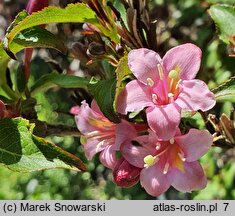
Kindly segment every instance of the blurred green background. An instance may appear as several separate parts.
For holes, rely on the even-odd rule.
[[[0,169],[0,199],[115,199],[231,199],[235,199],[235,153],[234,149],[226,150],[216,147],[212,148],[201,160],[203,166],[208,178],[208,186],[203,190],[189,194],[185,194],[178,192],[172,188],[160,197],[150,197],[139,184],[129,189],[118,188],[112,181],[112,173],[99,163],[98,156],[91,161],[87,161],[85,157],[78,138],[68,137],[47,137],[58,145],[82,159],[85,163],[87,167],[87,172],[82,173],[78,173],[66,170],[49,170],[31,173],[15,173],[1,166]],[[228,49],[226,45],[218,39],[215,27],[207,12],[210,5],[218,2],[234,4],[234,0],[228,0],[224,1],[212,0],[203,1],[195,0],[151,0],[149,4],[152,19],[156,19],[158,23],[158,42],[159,52],[162,56],[169,48],[185,42],[192,42],[198,45],[203,51],[202,65],[197,78],[204,80],[212,88],[225,81],[231,76],[235,74],[235,58],[228,57]],[[74,126],[74,122],[73,117],[68,114],[69,108],[84,98],[80,95],[78,101],[74,100],[74,91],[58,89],[56,88],[37,95],[37,100],[40,101],[37,107],[38,116],[40,120],[45,121],[51,124],[62,124],[70,126]],[[58,63],[64,69],[71,70],[75,73],[82,73],[79,65],[79,61],[69,58],[51,50],[37,50],[34,60],[32,62],[32,76],[30,80],[31,84],[42,75],[51,72],[52,68],[47,62],[52,60]],[[1,21],[0,32],[1,38],[4,34],[4,30],[13,18],[25,5],[26,1],[0,1],[0,17]],[[52,25],[48,28],[66,40],[69,46],[72,42],[80,40],[83,37],[78,33],[79,25]],[[218,103],[212,112],[218,116],[222,113],[228,114],[234,105],[230,102]],[[195,127],[204,128],[203,121],[199,115],[195,115],[190,121]],[[68,3],[77,1],[51,1],[52,4],[66,5]],[[13,72],[16,68],[15,64],[11,69]]]

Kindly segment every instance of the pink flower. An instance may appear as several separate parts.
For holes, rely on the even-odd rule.
[[[136,184],[139,180],[139,179],[141,168],[136,167],[132,165],[126,160],[122,157],[116,164],[116,165],[113,171],[113,175],[114,181],[118,186],[127,188],[131,187]]]
[[[194,79],[199,69],[201,60],[201,50],[196,46],[192,44],[185,44],[176,47],[168,51],[162,60],[159,55],[153,51],[144,48],[133,50],[129,53],[128,60],[129,67],[137,79],[129,82],[119,96],[117,103],[117,111],[123,114],[127,114],[127,112],[132,112],[139,111],[146,107],[147,120],[150,128],[156,132],[159,138],[167,140],[171,138],[175,133],[180,122],[181,114],[181,110],[194,111],[200,110],[205,111],[211,109],[215,104],[215,99],[213,94],[208,88],[204,82],[199,80]]]
[[[121,123],[117,124],[110,122],[101,112],[98,107],[97,103],[93,100],[91,107],[91,109],[86,102],[82,102],[81,108],[76,107],[72,108],[71,112],[75,114],[75,119],[78,129],[82,134],[83,136],[81,140],[83,144],[84,149],[87,159],[91,160],[96,153],[100,152],[100,160],[107,168],[113,169],[117,161],[115,153],[120,149],[120,145],[127,139],[131,139],[137,136],[137,132],[134,126],[128,122],[124,120],[121,121]]]
[[[204,130],[191,129],[187,134],[183,135],[182,136],[178,130],[174,138],[166,141],[159,140],[154,132],[151,132],[150,135],[139,136],[130,142],[128,141],[122,144],[121,149],[122,154],[125,159],[134,166],[141,168],[140,179],[141,184],[150,195],[157,196],[168,190],[171,185],[178,190],[184,192],[190,192],[193,190],[203,189],[206,185],[206,178],[203,170],[197,159],[206,153],[212,144],[212,136],[208,131]]]

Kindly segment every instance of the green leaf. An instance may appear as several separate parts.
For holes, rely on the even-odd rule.
[[[235,35],[235,7],[233,6],[218,4],[219,5],[214,5],[209,9],[209,13],[214,21],[218,30],[220,39],[224,41],[225,43],[229,44],[231,40],[231,37]]]
[[[115,99],[114,103],[114,107],[116,107],[116,101],[117,97],[120,93],[121,91],[124,87],[125,86],[124,83],[125,80],[131,77],[132,73],[129,68],[128,65],[128,58],[129,57],[125,56],[119,61],[119,63],[116,70],[117,81],[116,88]]]
[[[62,40],[59,39],[58,36],[55,35],[43,28],[39,27],[35,26],[37,27],[30,28],[25,30],[18,34],[16,38],[15,37],[14,42],[26,47],[36,48],[37,47],[48,48],[52,48],[56,49],[61,52],[64,53],[68,50],[67,49]]]
[[[65,53],[67,49],[63,42],[62,41],[58,39],[59,38],[48,31],[40,27],[33,27],[35,28],[28,29],[20,33],[13,41],[10,45],[9,49],[7,52],[11,57],[15,58],[14,55],[20,51],[26,48],[35,48],[40,47],[49,48],[53,48],[63,53]],[[8,62],[10,61],[10,57],[5,52],[2,44],[0,44],[0,85],[6,83],[6,79],[5,74],[7,67]]]
[[[216,88],[212,90],[214,92],[216,100],[219,101],[228,101],[235,102],[235,76],[233,77],[226,82],[222,84]]]
[[[31,88],[31,93],[34,94],[38,92],[45,91],[50,88],[52,88],[58,86],[64,88],[86,88],[89,83],[90,82],[86,79],[81,77],[70,75],[54,73],[50,73],[52,74],[47,74],[43,76],[38,80],[36,82]]]
[[[32,134],[32,132],[34,125],[30,124],[29,121],[21,118],[17,118],[13,119],[1,119],[0,122],[0,163],[4,164],[8,168],[14,171],[23,172],[28,172],[56,168],[61,168],[73,170],[78,171],[85,170],[85,167],[81,160],[73,155],[65,151],[52,143],[49,142],[42,138],[37,137]]]
[[[114,110],[114,101],[116,85],[116,80],[117,79],[113,78],[109,80],[103,80],[96,82],[98,83],[90,84],[88,87],[90,91],[94,97],[98,104],[100,109],[104,115],[105,116],[111,121],[117,123],[121,122],[120,121],[119,117],[117,115]]]
[[[4,40],[5,47],[8,47],[16,36],[21,32],[26,29],[36,26],[52,23],[60,23],[75,22],[75,23],[79,22],[83,22],[96,23],[97,19],[95,13],[83,3],[77,3],[75,4],[69,4],[66,8],[62,8],[51,6],[47,7],[40,11],[34,13],[28,16],[11,29],[9,33],[6,36]]]

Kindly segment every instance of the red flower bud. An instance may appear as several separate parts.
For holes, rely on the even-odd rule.
[[[4,103],[0,100],[0,118],[3,118],[5,115],[6,108]]]
[[[18,117],[19,115],[19,113],[15,110],[14,109],[14,108],[7,106],[5,106],[4,101],[3,103],[0,99],[0,119],[3,118],[11,118]]]
[[[49,0],[29,0],[26,8],[27,12],[30,14],[34,12],[42,10],[43,8],[48,6],[49,4]]]
[[[113,171],[113,175],[114,181],[118,186],[127,188],[132,186],[136,184],[139,180],[139,176],[140,174],[141,168],[136,167],[132,165],[126,160],[122,157],[117,163]]]

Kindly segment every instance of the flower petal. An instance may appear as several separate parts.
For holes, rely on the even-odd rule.
[[[75,106],[71,107],[71,108],[69,112],[70,114],[74,115],[78,115],[79,114],[80,106]]]
[[[97,127],[96,127],[89,123],[89,120],[92,119],[98,119],[105,118],[98,113],[92,110],[89,106],[85,101],[83,101],[81,106],[79,110],[78,111],[77,115],[75,116],[75,120],[79,131],[84,134],[88,133],[89,132],[97,130]]]
[[[113,145],[110,145],[108,146],[101,152],[99,157],[102,164],[107,167],[111,169],[114,169],[116,162],[117,162],[116,153],[115,149]]]
[[[128,63],[129,67],[133,73],[139,81],[145,84],[147,84],[147,79],[150,78],[154,81],[157,81],[159,78],[158,70],[157,69],[157,65],[160,64],[161,66],[162,62],[161,57],[155,52],[151,50],[145,48],[141,48],[139,49],[131,50],[128,56]]]
[[[130,140],[136,137],[137,137],[137,132],[134,126],[130,123],[124,120],[122,120],[121,123],[117,124],[116,127],[116,133],[115,145],[117,150],[121,149],[120,148],[120,145],[124,142],[128,140]]]
[[[179,95],[175,102],[183,109],[190,111],[195,111],[199,110],[206,111],[212,108],[215,104],[216,103],[214,94],[209,90],[207,86],[203,81],[194,79],[195,80],[189,80],[187,81],[185,80],[180,83],[180,88],[182,88],[182,92]]]
[[[163,58],[163,65],[165,69],[169,72],[172,70],[176,69],[180,69],[180,78],[183,80],[187,80],[194,79],[200,67],[202,53],[200,48],[193,44],[189,43],[181,45],[180,45],[173,48],[168,51]]]
[[[95,154],[105,149],[106,145],[102,145],[103,143],[98,140],[90,140],[92,139],[88,140],[87,141],[86,143],[82,145],[84,149],[85,154],[89,161],[90,160],[91,160]]]
[[[156,151],[156,150],[152,144],[153,144],[151,139],[151,142],[148,135],[143,135],[145,136],[140,136],[131,141],[127,141],[122,144],[120,150],[124,158],[131,164],[136,167],[144,168],[144,158],[148,155],[154,155],[153,152]]]
[[[207,180],[203,170],[199,162],[195,161],[196,162],[187,163],[186,161],[184,168],[185,172],[184,173],[180,171],[177,169],[172,170],[169,174],[173,180],[172,185],[173,187],[182,192],[190,192],[194,190],[197,190],[205,188],[207,183]]]
[[[104,116],[99,107],[96,101],[93,99],[91,103],[91,109],[97,113],[103,116]]]
[[[156,165],[153,165],[153,166],[143,169],[140,174],[140,182],[141,184],[150,195],[154,196],[158,196],[167,191],[171,184],[171,182],[167,177],[167,175],[163,174],[162,170]]]
[[[175,142],[181,147],[184,152],[185,156],[187,162],[191,162],[195,161],[205,154],[209,149],[211,146],[213,142],[213,138],[211,134],[206,130],[189,129],[191,130],[186,134],[181,136],[175,137]]]
[[[148,106],[152,106],[153,104],[152,100],[151,99],[151,88],[148,86],[147,86],[136,80],[133,80],[127,84],[123,90],[119,95],[117,101],[117,112],[124,114],[128,114],[126,113],[129,112],[139,111]]]
[[[180,122],[180,108],[177,104],[173,103],[170,104],[161,106],[150,107],[146,109],[148,123],[151,129],[155,131],[159,139],[168,140],[174,136],[176,132],[178,126]]]

